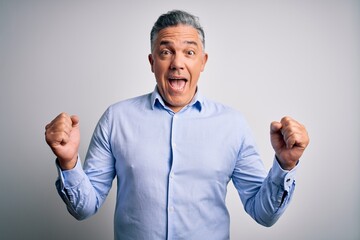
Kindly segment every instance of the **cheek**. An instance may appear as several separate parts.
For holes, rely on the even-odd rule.
[[[158,62],[158,63],[153,65],[153,72],[159,77],[163,77],[163,76],[166,72],[168,68],[166,63],[162,62]]]
[[[165,86],[167,84],[167,80],[165,75],[165,71],[161,69],[157,68],[154,73],[156,81],[158,85]]]
[[[192,77],[194,78],[198,78],[200,74],[203,70],[203,65],[199,63],[198,63],[194,65],[190,68],[189,67],[189,72],[190,72]]]
[[[157,68],[156,68],[154,72],[155,76],[157,81],[162,81],[164,77],[163,71],[161,69]]]

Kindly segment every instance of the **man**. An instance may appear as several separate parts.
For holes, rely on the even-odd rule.
[[[149,94],[116,103],[109,107],[98,122],[91,141],[83,169],[78,156],[80,137],[78,117],[62,113],[46,126],[46,140],[57,157],[57,164],[59,171],[59,178],[56,183],[59,194],[67,205],[69,211],[76,219],[83,219],[95,213],[103,203],[111,187],[112,181],[116,176],[118,185],[114,225],[115,239],[229,239],[229,216],[225,203],[227,184],[231,179],[238,191],[246,212],[259,223],[265,226],[270,226],[276,222],[287,206],[294,190],[294,177],[297,164],[309,141],[307,133],[303,125],[289,117],[285,117],[271,124],[271,142],[275,152],[273,166],[267,175],[257,151],[248,126],[242,115],[228,107],[208,100],[197,91],[197,84],[200,74],[204,69],[208,56],[205,52],[205,36],[197,18],[183,11],[171,11],[159,17],[151,32],[151,53],[148,58],[157,83],[154,91]]]

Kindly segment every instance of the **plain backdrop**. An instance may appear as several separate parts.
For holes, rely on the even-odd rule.
[[[80,154],[85,155],[94,127],[104,110],[113,102],[151,92],[156,84],[147,59],[150,50],[149,31],[159,15],[173,9],[183,9],[199,16],[206,33],[206,50],[209,55],[209,60],[198,87],[207,97],[233,107],[244,114],[252,128],[266,168],[271,168],[273,153],[269,139],[269,123],[288,114],[300,121],[307,127],[312,141],[302,159],[296,179],[296,190],[292,203],[277,224],[270,228],[259,226],[246,213],[231,182],[228,188],[227,203],[231,217],[231,239],[301,239],[352,240],[360,239],[360,178],[359,174],[360,118],[360,5],[359,1],[344,0],[264,1],[196,1],[192,0],[176,1],[80,1],[0,0],[0,157],[0,239],[113,239],[113,218],[116,185],[98,214],[84,221],[78,222],[67,211],[54,186],[57,175],[53,155],[44,140],[44,126],[63,110],[80,116],[82,138]]]

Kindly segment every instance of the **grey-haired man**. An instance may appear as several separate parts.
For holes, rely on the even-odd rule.
[[[93,135],[83,167],[78,156],[80,137],[78,117],[62,113],[46,126],[46,140],[57,157],[59,176],[56,186],[70,213],[77,219],[83,219],[94,214],[103,203],[111,187],[113,179],[117,178],[117,198],[114,225],[115,239],[212,239],[216,240],[229,238],[229,216],[225,203],[227,184],[232,179],[246,211],[260,224],[270,226],[276,222],[288,205],[295,187],[294,182],[296,166],[309,141],[308,135],[303,125],[289,117],[282,118],[280,122],[271,123],[271,143],[275,151],[273,166],[267,174],[258,153],[250,130],[243,116],[233,109],[207,99],[197,90],[197,84],[200,74],[204,69],[209,55],[205,52],[205,39],[204,32],[195,16],[183,11],[171,11],[159,17],[151,32],[151,53],[148,58],[157,83],[152,93],[115,103],[108,108],[99,121]]]

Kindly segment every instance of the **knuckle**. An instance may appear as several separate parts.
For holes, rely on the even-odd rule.
[[[56,122],[59,121],[67,121],[71,118],[70,117],[67,113],[63,112],[61,113],[54,119]]]
[[[65,112],[61,112],[59,115],[59,117],[68,117],[69,115]]]
[[[292,119],[288,116],[286,116],[282,118],[280,122],[281,122],[282,125],[286,127],[287,126],[290,124],[291,120]]]
[[[290,121],[291,117],[287,116],[285,116],[281,119],[284,121]]]

